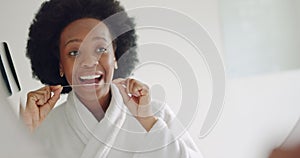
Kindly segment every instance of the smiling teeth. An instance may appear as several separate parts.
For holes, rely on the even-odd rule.
[[[92,75],[88,76],[80,76],[80,79],[83,80],[89,80],[99,78],[102,76],[100,75]]]

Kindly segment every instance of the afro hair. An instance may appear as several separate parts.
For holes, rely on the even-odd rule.
[[[122,17],[122,19],[112,20],[107,24],[109,29],[112,34],[117,34],[123,28],[133,28],[116,37],[113,42],[115,47],[115,54],[117,62],[125,52],[127,57],[114,73],[114,78],[125,77],[129,76],[134,68],[138,61],[136,49],[136,41],[137,37],[135,32],[133,18],[128,17],[128,16],[118,1],[112,0],[51,0],[43,3],[35,17],[29,29],[29,37],[27,43],[26,55],[30,59],[33,77],[40,80],[43,84],[50,85],[60,85],[64,86],[69,85],[65,77],[60,77],[59,72],[59,61],[60,63],[59,46],[60,34],[67,25],[76,20],[84,18],[94,18],[102,21],[111,16],[121,12],[125,13]],[[65,87],[61,93],[68,93],[73,89]]]

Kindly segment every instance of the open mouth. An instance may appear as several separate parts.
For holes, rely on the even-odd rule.
[[[97,84],[102,80],[103,76],[104,75],[99,74],[97,75],[85,75],[79,76],[79,81],[80,79],[81,84]]]

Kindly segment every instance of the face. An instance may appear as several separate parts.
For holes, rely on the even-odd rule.
[[[110,88],[109,84],[110,84],[113,76],[115,61],[114,52],[112,44],[111,34],[105,24],[100,21],[96,19],[88,18],[83,18],[75,21],[66,26],[61,34],[60,39],[60,69],[64,74],[67,80],[70,85],[76,85],[72,88],[78,96],[85,99],[89,100],[98,99],[107,94]]]

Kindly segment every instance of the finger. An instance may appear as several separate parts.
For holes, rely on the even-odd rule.
[[[62,86],[61,85],[57,85],[55,86],[49,86],[51,92],[53,92],[60,89]]]
[[[127,78],[125,82],[126,82],[125,87],[126,85],[126,93],[128,94],[132,94],[130,92],[131,82],[132,84],[132,79],[131,78]]]
[[[149,87],[145,84],[139,81],[135,80],[134,84],[133,85],[132,90],[131,90],[134,95],[135,93],[135,97],[136,96],[148,95],[149,91]]]
[[[140,89],[142,90],[139,90],[140,95],[143,96],[148,96],[149,94],[149,88],[146,86],[145,86]]]
[[[46,87],[43,87],[35,92],[38,92],[43,93],[47,95],[50,95],[50,91],[51,93],[50,88],[49,86],[44,86]]]
[[[134,92],[139,90],[136,89],[138,89],[138,85],[139,85],[137,80],[129,78],[128,77],[127,86],[127,93],[130,94],[134,95],[134,96],[138,97],[140,95],[137,93]]]
[[[35,92],[40,93],[41,93],[45,95],[45,101],[47,101],[51,96],[51,91],[49,86],[44,86],[46,87],[43,87]]]
[[[40,97],[37,103],[38,105],[42,105],[46,103],[49,99],[51,96],[51,91],[49,86],[44,86],[46,87],[43,87],[33,92],[36,94],[44,95],[41,99]]]
[[[129,98],[127,91],[126,93],[126,89],[122,84],[118,83],[116,85],[120,92],[122,97],[125,104],[130,100],[130,96]]]
[[[119,90],[122,96],[123,100],[125,104],[128,103],[129,99],[130,101],[130,96],[128,96],[128,93],[126,89],[127,89],[127,86],[126,86],[128,79],[118,78],[117,80],[116,78],[113,82],[117,87]]]
[[[61,92],[63,88],[64,87],[59,87],[61,88],[56,89],[54,92],[53,96],[49,99],[47,103],[40,108],[40,116],[43,120],[53,108],[58,100],[59,100]]]
[[[53,91],[53,95],[48,101],[51,106],[52,106],[51,109],[52,109],[58,100],[59,100],[61,92],[62,92],[63,88],[61,85],[56,85],[58,86],[50,86],[50,89],[52,93]]]
[[[48,103],[52,105],[50,106],[54,106],[56,102],[57,102],[60,97],[60,95],[63,89],[63,87],[59,87],[59,88],[54,90],[53,93],[54,93],[52,97],[50,98],[48,102],[50,102]]]
[[[140,91],[142,91],[142,89],[143,89],[141,84],[137,82],[134,82],[134,83],[131,90],[130,89],[131,94],[132,94],[137,97],[141,96],[140,95]]]
[[[39,106],[46,104],[44,103],[48,103],[47,102],[50,98],[51,97],[51,93],[49,91],[43,90],[45,91],[39,91],[35,92],[36,97],[38,98],[37,105],[41,105]]]
[[[26,109],[27,108],[31,108],[37,106],[37,101],[38,103],[39,99],[43,98],[42,97],[41,95],[36,93],[37,92],[29,92],[27,95]]]

